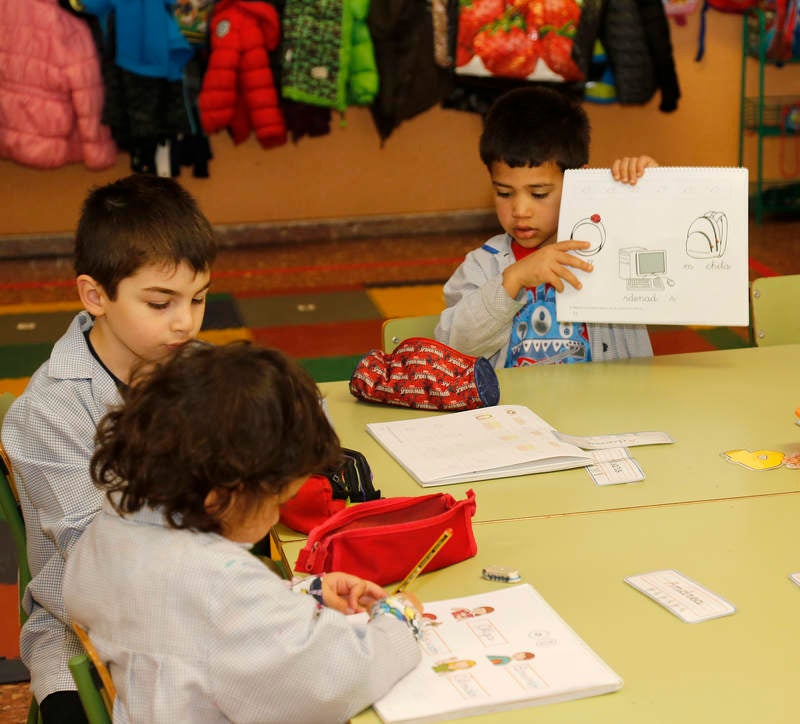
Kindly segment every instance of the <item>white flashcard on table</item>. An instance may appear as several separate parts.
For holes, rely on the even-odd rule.
[[[789,578],[796,584],[800,587],[800,572],[796,573],[794,573],[790,574]]]
[[[592,457],[596,462],[585,469],[595,483],[600,486],[637,482],[645,479],[644,473],[637,461],[631,457],[626,448],[611,448],[592,451]]]
[[[736,608],[727,601],[711,591],[674,570],[668,569],[626,577],[624,581],[687,623],[695,623],[730,615],[736,612]]]

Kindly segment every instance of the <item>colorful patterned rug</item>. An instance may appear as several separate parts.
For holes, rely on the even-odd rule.
[[[349,378],[357,361],[372,348],[380,346],[382,322],[391,317],[436,314],[444,307],[441,283],[308,290],[260,295],[248,293],[235,296],[227,293],[210,295],[201,336],[216,343],[237,339],[249,339],[263,345],[278,347],[301,361],[318,382]],[[23,390],[29,376],[48,357],[53,344],[63,333],[80,306],[78,301],[21,305],[0,306],[0,392],[9,391],[18,394]],[[654,326],[650,329],[655,354],[663,354],[747,346],[751,343],[748,329],[739,327],[708,327]]]

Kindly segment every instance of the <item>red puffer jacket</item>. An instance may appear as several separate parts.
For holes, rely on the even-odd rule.
[[[261,0],[220,0],[214,7],[210,30],[211,52],[199,99],[200,116],[205,131],[210,134],[227,127],[235,144],[243,142],[253,130],[262,146],[266,148],[286,143],[286,127],[280,108],[267,53],[276,48],[280,37],[280,21],[276,9],[270,4]]]

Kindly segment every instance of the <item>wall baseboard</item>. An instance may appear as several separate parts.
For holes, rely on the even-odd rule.
[[[224,248],[247,247],[270,244],[333,241],[346,239],[399,237],[414,235],[500,231],[494,210],[479,209],[417,214],[387,215],[221,225],[215,226],[220,244]],[[65,232],[61,233],[0,236],[0,258],[69,257],[73,254],[74,234]]]

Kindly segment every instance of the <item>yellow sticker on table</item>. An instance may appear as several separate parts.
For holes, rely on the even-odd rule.
[[[753,451],[742,449],[723,451],[723,456],[729,461],[735,463],[752,470],[768,470],[780,467],[783,463],[784,457],[784,452],[765,450],[759,450]]]

